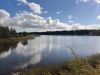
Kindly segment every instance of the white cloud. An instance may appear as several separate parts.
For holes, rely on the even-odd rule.
[[[26,0],[17,0],[20,2],[26,5],[36,14],[41,14],[42,12],[42,7],[40,5],[33,2],[29,2]]]
[[[1,24],[10,17],[10,15],[6,10],[0,9],[0,24]]]
[[[0,9],[0,19],[5,19],[10,17],[10,15],[6,10]]]
[[[63,13],[62,12],[62,11],[58,11],[57,14]]]
[[[60,12],[57,12],[58,15]]]
[[[67,19],[70,19],[68,20],[72,19],[76,19],[79,18],[72,15],[68,15]]]
[[[26,11],[18,13],[15,15],[17,16],[11,17],[3,22],[3,25],[15,27],[27,28],[31,28],[36,29],[34,28],[47,29],[65,29],[66,28],[66,24],[61,22],[57,19],[52,19],[51,17],[45,18],[38,15],[36,15],[30,12],[24,12]]]
[[[47,11],[42,12],[46,14],[49,12]]]
[[[94,0],[94,2],[97,2],[95,3],[100,4],[100,0]]]
[[[70,20],[69,23],[74,23],[74,21]]]
[[[28,3],[28,5],[31,9],[32,10],[35,12],[33,13],[40,14],[42,13],[41,9],[42,9],[40,5],[32,2],[33,3]]]
[[[100,20],[100,15],[98,15],[97,18],[97,20]]]
[[[26,4],[27,4],[27,0],[18,0],[18,1],[23,3]]]
[[[91,0],[79,0],[82,2],[89,2]]]
[[[4,26],[13,27],[17,29],[17,28],[21,28],[22,30],[26,29],[26,31],[35,31],[33,30],[38,31],[38,30],[40,31],[44,30],[42,31],[53,30],[74,30],[79,29],[77,30],[84,29],[100,29],[100,25],[99,24],[95,25],[97,24],[91,25],[82,25],[78,23],[73,22],[71,25],[70,25],[66,23],[62,23],[64,22],[59,21],[59,19],[52,19],[51,17],[45,18],[41,16],[34,14],[31,12],[27,12],[25,11],[17,13],[14,17],[10,17],[10,14],[6,11],[6,14],[5,11],[5,10],[0,10],[0,12],[1,13],[1,11],[3,11],[3,13],[4,16],[1,16],[1,14],[0,15],[3,21],[2,22],[2,23]],[[100,19],[100,16],[96,17],[99,19]],[[72,20],[69,21],[72,22]],[[8,19],[5,19],[6,18]],[[5,13],[5,15],[4,14]]]
[[[85,2],[84,3],[91,1],[89,0],[76,0],[76,2],[77,4],[81,2]]]
[[[71,15],[70,15],[66,18],[71,19],[74,17]]]
[[[93,4],[93,3],[100,4],[100,0],[76,0],[76,2],[77,4],[81,2],[85,3],[90,2]]]

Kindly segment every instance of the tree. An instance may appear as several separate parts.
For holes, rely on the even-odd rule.
[[[4,27],[0,25],[0,38],[7,38],[16,37],[17,35],[17,34],[16,30],[11,28],[10,30],[7,26],[5,27]]]

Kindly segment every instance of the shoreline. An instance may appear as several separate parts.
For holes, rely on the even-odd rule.
[[[66,63],[64,63],[57,65],[50,65],[42,67],[35,67],[37,68],[34,67],[30,69],[26,69],[22,71],[18,72],[12,73],[12,75],[100,75],[100,57],[99,59],[100,55],[100,54],[95,54],[97,55],[93,55],[88,57],[85,57],[81,58],[83,57],[78,57],[65,62]]]
[[[27,36],[23,36],[11,38],[8,38],[0,39],[0,43],[4,43],[13,42],[11,43],[23,40],[32,39],[36,38],[34,37],[36,36],[28,35]]]

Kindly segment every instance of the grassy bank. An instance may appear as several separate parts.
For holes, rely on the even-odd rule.
[[[15,38],[8,38],[0,39],[0,53],[6,51],[8,51],[11,47],[11,49],[15,49],[17,46],[17,45],[19,42],[23,44],[23,45],[27,45],[28,41],[27,43],[28,39],[34,39],[36,37],[34,36],[28,35],[26,36],[15,37],[17,38],[13,37]]]
[[[26,35],[28,36],[23,36],[11,38],[4,38],[0,39],[0,43],[6,43],[19,41],[30,39],[33,39],[35,36],[34,37],[30,35]]]
[[[28,70],[26,70],[22,72],[18,72],[13,74],[14,75],[100,75],[100,54],[96,54],[98,55],[95,55],[83,58],[78,58],[80,57],[76,58],[75,58],[65,62],[65,63],[58,65],[47,66],[39,68],[32,68]]]

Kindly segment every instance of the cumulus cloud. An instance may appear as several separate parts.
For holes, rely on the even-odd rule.
[[[0,9],[0,24],[1,24],[7,19],[11,16],[10,15],[6,10]]]
[[[29,2],[26,0],[17,0],[20,2],[26,5],[36,14],[41,14],[42,12],[42,7],[40,5],[33,2]]]
[[[62,23],[64,22],[59,21],[59,19],[52,19],[52,17],[50,17],[46,18],[39,15],[34,14],[31,12],[27,12],[25,11],[17,13],[14,17],[10,17],[10,15],[7,11],[3,10],[0,10],[0,14],[1,18],[0,16],[1,20],[0,18],[0,23],[2,23],[2,25],[10,27],[14,27],[15,29],[20,28],[24,30],[25,29],[29,31],[35,31],[33,30],[37,31],[41,31],[44,30],[42,31],[55,30],[75,30],[86,29],[90,30],[88,29],[100,29],[100,25],[96,24],[98,25],[93,24],[95,25],[82,25],[78,23],[76,23],[71,20],[68,21],[73,24],[70,25],[66,23]],[[97,19],[100,19],[100,16],[98,16]],[[1,16],[2,15],[4,16]]]
[[[33,9],[34,13],[41,14],[42,13],[41,9],[42,9],[40,5],[32,2],[33,3],[28,3],[28,5],[31,9],[32,11]]]
[[[0,19],[5,19],[10,17],[10,15],[6,10],[0,9]]]
[[[100,20],[100,15],[98,15],[97,18],[97,20]]]
[[[12,17],[11,17],[3,22],[3,25],[16,27],[27,28],[33,28],[36,29],[34,28],[48,29],[65,29],[66,28],[66,24],[61,22],[57,19],[52,19],[51,17],[45,18],[38,15],[36,15],[31,12],[27,12],[23,11],[25,12],[17,13],[16,16]]]

